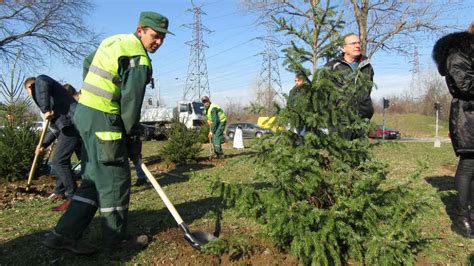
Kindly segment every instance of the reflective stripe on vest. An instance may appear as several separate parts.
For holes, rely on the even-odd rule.
[[[84,83],[82,88],[81,90],[81,94],[84,90],[91,93],[92,93],[96,95],[107,99],[112,101],[116,101],[120,100],[120,96],[104,90],[93,85],[88,83]]]
[[[95,73],[95,74],[111,81],[118,86],[120,85],[121,81],[120,77],[116,76],[113,76],[113,74],[99,68],[93,65],[90,65],[89,70],[89,72]]]
[[[143,65],[152,68],[150,60],[140,40],[133,34],[122,34],[115,35],[105,39],[98,48],[86,75],[83,86],[81,89],[81,96],[79,103],[100,111],[113,114],[120,114],[120,102],[121,95],[120,88],[122,81],[118,73],[119,67],[119,59],[123,57],[133,57],[140,56],[139,65]],[[135,66],[131,63],[130,67]]]
[[[117,140],[122,139],[122,132],[97,132],[95,133],[98,138],[102,140]]]
[[[212,109],[217,108],[218,114],[218,118],[220,122],[225,122],[226,120],[226,115],[222,109],[221,109],[219,105],[212,103],[211,104],[209,108],[206,113],[206,115],[208,119],[208,124],[210,125],[212,122],[212,116],[211,118]]]

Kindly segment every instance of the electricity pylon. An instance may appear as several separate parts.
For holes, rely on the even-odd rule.
[[[190,46],[190,55],[185,88],[183,96],[183,100],[199,100],[204,95],[210,96],[210,92],[209,85],[207,67],[204,48],[208,48],[208,45],[203,40],[203,32],[211,32],[208,28],[202,25],[201,15],[207,15],[201,8],[197,6],[191,1],[193,8],[186,10],[194,13],[193,23],[185,25],[184,26],[192,29],[192,40],[185,43]]]

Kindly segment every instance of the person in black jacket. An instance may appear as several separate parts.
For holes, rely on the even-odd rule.
[[[303,110],[300,110],[299,105],[305,100],[301,97],[306,97],[305,93],[308,89],[309,85],[306,81],[306,77],[303,73],[299,73],[295,75],[295,84],[293,88],[289,92],[287,103],[287,107],[291,109],[300,115]],[[295,128],[293,129],[295,133],[299,135],[304,136],[306,130],[305,126],[300,124],[299,121],[295,121],[295,125],[290,125]]]
[[[473,214],[474,192],[474,32],[455,32],[447,35],[438,40],[434,46],[432,56],[437,66],[440,75],[444,76],[450,93],[453,97],[450,108],[449,127],[453,148],[456,154],[460,158],[455,177],[455,186],[458,193],[457,211],[453,221],[453,230],[469,238],[474,238],[474,226],[471,213]]]
[[[368,58],[361,54],[361,42],[359,36],[353,33],[349,33],[343,37],[343,42],[341,48],[341,55],[327,63],[325,67],[334,72],[334,78],[332,78],[336,86],[342,88],[350,84],[355,84],[358,86],[358,90],[355,95],[350,96],[358,116],[368,121],[372,118],[374,111],[370,94],[372,89],[373,83],[374,71]],[[350,140],[357,138],[362,137],[361,132],[355,132],[349,131],[344,133],[343,137]]]
[[[54,211],[62,211],[67,208],[76,189],[77,189],[71,168],[71,157],[73,152],[78,149],[78,145],[81,145],[80,137],[73,123],[73,118],[76,105],[76,101],[70,93],[59,83],[50,77],[45,75],[41,75],[37,77],[30,77],[25,80],[24,85],[27,92],[32,98],[43,114],[45,119],[50,120],[50,131],[46,135],[41,147],[37,147],[35,153],[41,153],[57,139],[57,143],[52,160],[52,165],[59,180],[56,184],[55,194],[59,195],[63,194],[62,187],[64,187],[64,193],[67,199],[64,203],[52,209]]]

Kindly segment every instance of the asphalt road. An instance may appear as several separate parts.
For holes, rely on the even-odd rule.
[[[435,138],[433,137],[423,137],[421,138],[401,138],[397,140],[393,140],[391,141],[406,142],[435,142]],[[442,144],[443,143],[451,143],[451,139],[446,137],[441,137],[443,138],[439,138]]]

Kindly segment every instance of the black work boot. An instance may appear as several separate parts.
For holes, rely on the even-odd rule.
[[[46,234],[45,238],[42,242],[43,245],[49,248],[54,249],[61,249],[68,250],[76,254],[81,255],[91,255],[98,250],[93,247],[84,245],[79,243],[79,241],[67,238],[56,233],[53,231]]]
[[[452,230],[457,233],[465,237],[470,238],[474,238],[474,228],[470,215],[470,208],[466,210],[464,209],[459,208],[453,219],[453,221]]]
[[[143,186],[147,186],[148,184],[146,179],[137,179],[133,186],[138,187]]]
[[[131,250],[141,250],[147,247],[148,243],[149,243],[149,239],[147,235],[140,235],[136,236],[128,236],[122,240],[117,242],[106,244],[105,249],[107,251]]]

